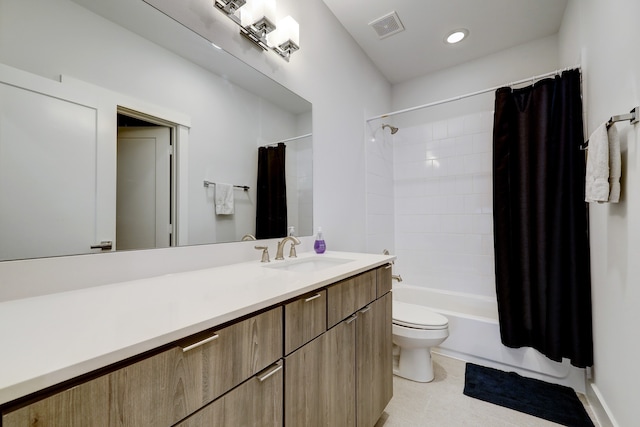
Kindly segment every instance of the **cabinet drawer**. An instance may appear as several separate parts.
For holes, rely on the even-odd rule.
[[[388,263],[387,265],[380,267],[376,270],[377,272],[377,297],[379,298],[388,292],[392,290],[392,265]]]
[[[3,415],[3,427],[41,425],[66,427],[91,425],[104,426],[170,426],[264,369],[282,357],[282,308],[278,307],[208,334],[180,341],[177,346],[54,395],[12,412]]]
[[[277,427],[283,425],[283,365],[280,361],[205,407],[174,427],[198,427],[207,426],[226,427],[249,426],[268,426]]]
[[[286,355],[290,353],[326,331],[327,327],[326,304],[327,301],[326,290],[319,290],[284,305],[285,327],[284,346]]]
[[[377,282],[376,270],[371,270],[340,282],[327,288],[327,305],[328,327],[330,328],[371,302],[376,299],[376,280]]]

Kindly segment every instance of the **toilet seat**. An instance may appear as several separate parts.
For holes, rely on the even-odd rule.
[[[429,330],[436,330],[448,328],[448,319],[444,316],[430,310],[423,306],[392,300],[392,311],[393,323],[397,325],[416,329]]]

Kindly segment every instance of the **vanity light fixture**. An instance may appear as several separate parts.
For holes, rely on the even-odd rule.
[[[228,14],[235,14],[235,11],[242,7],[246,2],[246,0],[215,0],[215,4],[218,8],[222,10]]]
[[[276,0],[214,0],[214,7],[224,13],[239,26],[240,34],[264,50],[272,50],[288,62],[291,54],[299,49],[299,25],[290,15],[283,19],[276,24]]]
[[[460,42],[468,36],[469,32],[467,29],[456,29],[448,34],[445,40],[448,44],[455,44]]]

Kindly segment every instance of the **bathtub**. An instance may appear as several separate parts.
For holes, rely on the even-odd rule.
[[[447,317],[449,322],[449,336],[439,347],[432,349],[433,352],[478,364],[508,371],[515,371],[522,375],[570,387],[579,392],[585,393],[586,381],[585,369],[575,368],[566,359],[561,363],[550,360],[533,348],[512,349],[501,344],[499,329],[496,298],[447,291],[405,284],[394,284],[392,294],[394,299],[408,303],[422,305]]]

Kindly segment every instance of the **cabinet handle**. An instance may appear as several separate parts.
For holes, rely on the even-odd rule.
[[[219,338],[219,334],[215,334],[212,336],[207,338],[188,346],[182,348],[183,353],[185,353],[193,349],[198,347],[215,340]]]
[[[357,317],[357,313],[351,316],[346,320],[346,324],[350,324],[355,320],[356,320],[358,316]]]
[[[370,305],[358,311],[360,312],[357,312],[363,314],[367,312],[371,309],[371,306]]]
[[[305,302],[309,302],[316,299],[321,297],[323,295],[320,293],[318,293],[304,300]]]
[[[283,365],[281,363],[277,363],[275,368],[271,370],[262,376],[258,377],[259,382],[263,382],[270,377],[279,371],[283,368]]]
[[[392,268],[392,264],[389,264],[384,267],[386,270],[387,270]]]

